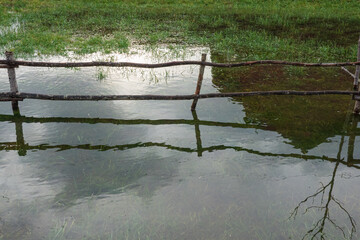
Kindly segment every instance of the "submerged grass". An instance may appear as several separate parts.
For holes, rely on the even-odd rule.
[[[255,59],[280,59],[316,61],[351,60],[356,54],[357,39],[360,32],[360,6],[356,0],[342,1],[309,1],[271,0],[267,1],[251,0],[246,1],[210,0],[189,1],[160,0],[148,1],[144,0],[122,1],[110,0],[104,1],[94,0],[62,1],[50,0],[0,0],[0,49],[5,50],[14,50],[18,55],[25,56],[51,54],[66,54],[70,51],[82,54],[101,51],[105,53],[126,51],[131,44],[148,44],[156,46],[160,44],[201,45],[210,47],[212,51],[238,60]],[[16,22],[20,23],[16,30],[11,31],[7,28]]]

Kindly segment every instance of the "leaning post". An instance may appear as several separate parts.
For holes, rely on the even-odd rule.
[[[196,107],[198,100],[197,96],[200,94],[204,72],[205,67],[204,63],[206,60],[206,54],[202,54],[202,58],[201,59],[202,65],[200,66],[200,70],[199,74],[196,88],[195,93],[196,96],[194,100],[193,101],[191,108],[191,111],[193,111],[197,108]]]
[[[10,52],[6,51],[5,54],[6,56],[6,60],[9,61],[8,64],[9,67],[7,68],[8,72],[9,81],[10,85],[10,91],[14,93],[18,93],[18,87],[16,79],[15,68],[15,66],[10,62],[15,61],[15,60],[13,52]],[[19,115],[20,112],[19,111],[18,101],[17,100],[13,100],[12,103],[12,108],[14,115]]]
[[[356,65],[356,69],[354,79],[354,90],[358,90],[359,92],[359,81],[360,69],[360,65]],[[354,114],[360,114],[360,102],[359,95],[355,96],[356,101],[355,102],[354,111],[353,109]],[[359,36],[358,47],[357,56],[357,60],[359,63],[360,59],[360,38]]]

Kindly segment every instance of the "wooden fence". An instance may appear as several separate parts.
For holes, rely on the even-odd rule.
[[[20,114],[18,102],[24,99],[55,100],[78,101],[120,100],[193,100],[191,107],[192,112],[196,109],[198,99],[232,97],[239,97],[261,95],[352,95],[355,102],[354,113],[359,114],[360,110],[359,76],[360,72],[360,38],[358,44],[357,62],[325,63],[308,63],[268,60],[252,61],[236,63],[218,63],[206,62],[206,54],[202,54],[201,61],[176,61],[164,63],[151,64],[124,62],[51,62],[19,61],[15,59],[12,52],[5,52],[6,60],[0,60],[0,68],[7,68],[10,85],[10,92],[0,92],[0,101],[11,101],[14,114]],[[200,67],[195,93],[190,95],[52,95],[20,92],[18,86],[16,79],[15,69],[20,66],[39,67],[92,67],[96,66],[115,67],[157,68],[169,67],[181,65],[199,65]],[[295,91],[291,90],[273,91],[237,92],[225,93],[216,93],[200,94],[205,66],[214,67],[229,68],[245,66],[262,65],[260,64],[282,65],[304,67],[340,67],[354,78],[353,87],[353,91],[332,90],[310,91]],[[356,66],[356,71],[354,74],[345,68],[345,66]]]
[[[227,97],[239,97],[261,95],[325,95],[329,94],[346,95],[352,95],[355,102],[354,113],[360,114],[360,96],[359,85],[360,63],[360,38],[356,62],[326,63],[307,63],[269,60],[253,61],[234,63],[218,63],[206,62],[206,54],[202,54],[201,61],[178,61],[155,64],[149,64],[125,62],[69,62],[65,63],[57,62],[47,62],[21,61],[15,60],[12,52],[5,52],[6,60],[0,60],[0,68],[7,69],[9,78],[10,88],[10,92],[0,92],[0,101],[11,101],[14,116],[4,115],[0,115],[0,121],[14,122],[16,131],[16,142],[6,142],[0,143],[0,150],[18,150],[19,155],[25,155],[27,150],[44,150],[52,148],[63,150],[75,148],[80,149],[97,149],[101,150],[116,149],[122,150],[123,149],[152,146],[162,147],[185,152],[196,152],[200,156],[207,151],[222,150],[230,148],[236,151],[243,151],[264,156],[278,156],[295,157],[307,159],[320,159],[332,162],[339,161],[339,159],[320,156],[312,156],[300,154],[282,154],[264,153],[249,149],[239,147],[221,146],[202,147],[202,143],[200,133],[200,125],[229,127],[238,128],[261,128],[261,126],[250,126],[245,124],[233,123],[226,123],[198,120],[195,110],[199,99]],[[21,66],[38,67],[92,67],[96,66],[117,67],[158,68],[176,66],[180,65],[199,65],[200,67],[197,84],[194,94],[188,95],[48,95],[44,94],[20,92],[16,79],[16,68]],[[171,124],[181,124],[194,125],[195,129],[196,144],[196,148],[186,148],[151,142],[145,143],[110,146],[103,145],[93,146],[87,144],[74,146],[66,145],[30,145],[25,142],[22,127],[22,123],[32,123],[37,122],[42,123],[46,122],[89,123],[132,124],[148,124],[152,125]],[[261,65],[261,64],[282,65],[305,67],[340,67],[354,79],[353,85],[354,91],[331,90],[311,91],[297,91],[291,90],[220,93],[200,94],[204,72],[206,66],[211,67],[229,68],[246,66]],[[186,120],[182,119],[174,120],[132,120],[77,118],[39,118],[20,116],[18,101],[22,101],[25,99],[54,100],[79,101],[120,100],[193,100],[191,107],[193,116],[193,120]],[[360,135],[359,129],[357,127],[358,120],[354,118],[351,129],[349,131],[349,137],[347,153],[348,153],[347,161],[342,161],[345,165],[358,168],[360,160],[353,157],[354,153],[355,137]],[[356,71],[353,75],[345,66],[356,66]]]

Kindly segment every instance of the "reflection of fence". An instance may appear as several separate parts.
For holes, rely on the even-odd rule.
[[[320,156],[301,154],[279,154],[268,152],[264,152],[237,146],[233,146],[219,145],[207,147],[202,146],[200,126],[226,127],[237,128],[249,128],[267,130],[266,126],[246,124],[209,121],[203,121],[198,119],[195,111],[193,111],[193,120],[179,119],[175,119],[171,120],[167,119],[157,120],[137,119],[133,120],[111,119],[91,118],[43,118],[7,115],[0,115],[0,122],[14,122],[16,131],[16,142],[0,142],[0,150],[17,150],[20,155],[26,155],[27,150],[41,150],[56,149],[60,151],[72,149],[95,150],[101,151],[112,150],[122,150],[145,147],[160,147],[181,152],[196,153],[200,156],[205,152],[210,152],[214,151],[231,149],[237,151],[242,151],[261,156],[276,157],[282,157],[297,158],[307,160],[313,160],[317,159],[332,162],[340,162],[347,166],[359,169],[360,160],[353,157],[354,153],[355,137],[360,135],[360,130],[357,126],[358,121],[358,117],[354,117],[344,130],[346,136],[349,136],[347,156],[347,162],[339,157],[335,158],[324,156]],[[92,145],[88,144],[72,145],[65,144],[55,145],[42,144],[38,145],[30,145],[25,143],[22,125],[24,123],[77,123],[92,124],[103,123],[119,125],[194,125],[196,141],[196,148],[186,147],[178,147],[164,143],[148,142],[140,142],[131,144],[108,146],[110,145]]]
[[[355,113],[360,113],[360,92],[358,91],[360,68],[360,38],[359,40],[358,57],[356,62],[330,63],[307,63],[267,60],[253,61],[237,63],[218,63],[206,62],[206,54],[202,55],[201,61],[178,61],[155,64],[149,64],[125,62],[69,62],[65,63],[57,62],[43,62],[21,61],[15,60],[12,52],[6,52],[6,60],[0,60],[0,68],[7,68],[10,82],[10,92],[4,92],[0,93],[0,101],[12,101],[12,106],[14,113],[19,113],[18,101],[25,99],[58,100],[75,101],[88,101],[111,100],[193,100],[191,111],[195,110],[198,99],[209,98],[234,97],[261,95],[323,95],[327,94],[346,95],[352,95],[356,102],[354,110]],[[198,78],[196,89],[194,94],[188,95],[101,95],[51,95],[31,93],[25,93],[19,92],[18,86],[16,81],[15,68],[20,66],[41,67],[94,67],[98,66],[115,67],[159,68],[180,65],[200,65],[200,72]],[[260,64],[287,65],[291,66],[310,67],[341,67],[354,78],[354,91],[339,91],[335,90],[313,91],[294,91],[290,90],[278,91],[235,92],[233,93],[218,93],[200,94],[205,66],[228,68],[257,65]],[[346,66],[356,66],[356,72],[353,74],[343,67]]]

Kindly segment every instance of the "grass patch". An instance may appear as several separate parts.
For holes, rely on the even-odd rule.
[[[1,31],[0,50],[13,50],[19,55],[28,56],[35,53],[42,54],[67,54],[70,50],[78,53],[105,52],[105,53],[126,51],[131,44],[148,44],[156,46],[160,44],[199,45],[208,46],[215,53],[234,57],[238,60],[257,59],[283,59],[305,61],[353,60],[356,55],[356,46],[360,31],[360,6],[357,1],[304,1],[276,0],[262,1],[254,0],[244,1],[212,0],[192,1],[156,0],[152,1],[138,0],[130,1],[126,0],[118,1],[80,0],[76,1],[60,0],[20,0],[16,1],[0,0],[0,30],[17,21],[21,24],[17,31]]]

